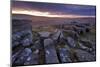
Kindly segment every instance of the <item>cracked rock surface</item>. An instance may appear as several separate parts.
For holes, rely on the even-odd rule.
[[[87,25],[83,23],[82,24],[77,22],[76,23],[72,23],[63,25],[62,24],[56,25],[51,25],[44,27],[45,26],[35,27],[28,23],[32,21],[24,20],[13,20],[12,29],[12,56],[11,54],[12,60],[12,65],[14,66],[29,65],[46,64],[63,63],[69,63],[80,62],[84,62],[95,61],[96,59],[96,44],[95,35],[96,37],[95,29],[95,25]]]

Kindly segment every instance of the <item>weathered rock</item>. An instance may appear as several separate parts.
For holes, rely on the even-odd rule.
[[[32,53],[31,49],[27,48],[26,47],[18,57],[14,64],[17,65],[23,65],[27,58],[27,56],[28,58],[31,53]]]
[[[66,29],[62,30],[65,32],[63,32],[65,37],[68,37],[69,36],[75,39],[76,39],[80,36],[79,35],[76,31],[72,30],[64,30]]]
[[[41,49],[42,43],[41,45],[40,40],[36,40],[38,41],[35,41],[33,47],[32,45],[32,49]]]
[[[59,55],[60,57],[59,58],[62,64],[63,63],[69,63],[73,61],[70,59],[70,52],[65,48],[59,48],[58,52],[59,50]]]
[[[32,33],[32,28],[30,23],[28,23],[32,21],[24,20],[20,20],[14,19],[12,25],[13,29],[12,27],[12,46],[13,48],[19,45],[27,46],[31,44],[29,43],[32,43],[32,36],[33,38]]]
[[[18,41],[14,41],[13,40],[12,45],[13,48],[19,45],[21,43]]]
[[[79,61],[85,62],[88,61],[95,61],[96,59],[97,58],[93,55],[85,51],[77,49],[75,52],[76,52],[76,56],[78,57]]]
[[[46,38],[50,36],[50,32],[46,32],[44,31],[42,32],[38,32],[40,36],[41,37],[45,37]]]
[[[23,46],[30,46],[28,45],[32,44],[32,40],[31,40],[27,38],[26,38],[21,41],[21,42]]]
[[[54,44],[54,41],[52,39],[48,38],[49,39],[44,39],[44,47],[46,47]]]
[[[93,49],[86,46],[85,47],[83,43],[79,43],[79,48],[83,49],[87,51],[91,52]]]
[[[19,50],[15,53],[13,54],[12,55],[12,63],[14,63],[20,54],[22,50],[23,49]]]
[[[80,42],[84,44],[86,46],[91,47],[92,46],[92,42],[89,40],[85,39],[81,39]]]
[[[71,37],[67,37],[67,41],[70,47],[76,47],[76,45],[75,40]]]
[[[44,44],[45,56],[45,63],[49,64],[50,63],[59,63],[56,51],[52,40],[50,39],[46,39],[44,40]]]
[[[20,44],[20,40],[21,38],[20,32],[18,32],[12,35],[12,47],[15,47],[19,45]]]
[[[30,65],[35,64],[39,64],[39,50],[37,49],[29,56],[28,56],[24,64],[25,65]]]
[[[15,40],[20,39],[22,35],[22,34],[23,33],[17,32],[12,35],[12,39]]]
[[[62,30],[58,30],[53,34],[52,38],[55,42],[59,42],[63,37],[64,39],[64,36]]]
[[[43,31],[38,32],[34,31],[32,31],[32,28],[30,24],[26,22],[30,22],[28,21],[27,21],[19,20],[21,21],[15,20],[13,24],[12,42],[13,51],[12,54],[12,61],[13,65],[30,65],[41,64],[45,64],[60,63],[58,62],[63,63],[67,63],[81,61],[79,62],[91,61],[95,61],[96,59],[96,46],[95,42],[87,42],[89,41],[85,40],[86,41],[78,39],[80,36],[78,35],[89,32],[90,28],[86,26],[89,26],[87,25],[83,25],[80,23],[79,25],[78,22],[73,22],[68,25],[66,24],[67,25],[62,24],[60,25],[56,25],[58,26],[54,28],[56,28],[55,31],[51,32]],[[77,41],[79,41],[79,44],[77,44]],[[22,48],[23,46],[23,50]]]

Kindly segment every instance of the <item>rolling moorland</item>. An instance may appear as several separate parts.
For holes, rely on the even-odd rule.
[[[12,64],[13,66],[18,65],[16,66],[25,65],[31,65],[48,64],[66,63],[86,62],[95,61],[96,59],[96,18],[90,18],[92,17],[84,18],[53,18],[45,17],[33,16],[18,14],[13,14],[12,17]]]

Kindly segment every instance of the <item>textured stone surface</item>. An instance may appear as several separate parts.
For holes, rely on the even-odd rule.
[[[27,58],[32,52],[30,48],[26,48],[20,53],[22,54],[18,55],[18,57],[16,61],[14,63],[17,65],[23,65]]]
[[[79,49],[75,51],[77,56],[80,62],[81,61],[85,61],[83,62],[90,61],[95,61],[96,60],[95,56],[85,51],[81,50],[80,51]]]
[[[63,25],[64,24],[53,26],[46,27],[40,28],[43,26],[41,26],[38,28],[37,26],[35,30],[35,27],[32,28],[31,24],[29,23],[32,21],[24,20],[14,20],[12,32],[12,64],[15,65],[19,65],[17,66],[24,65],[30,65],[45,64],[62,63],[79,62],[91,61],[95,61],[96,59],[96,43],[94,37],[95,39],[95,32],[91,32],[96,30],[91,30],[88,24],[82,24],[84,23],[77,24],[77,22],[73,22],[69,24]],[[86,28],[88,28],[88,29],[87,31]],[[40,30],[43,29],[44,31]],[[88,31],[89,30],[89,33]],[[85,34],[82,34],[83,33]]]
[[[76,46],[75,40],[71,37],[67,37],[67,41],[69,45],[69,46],[74,47]]]
[[[50,32],[39,32],[41,38],[42,37],[49,37],[50,36]]]
[[[45,63],[49,64],[50,63],[58,63],[59,62],[58,59],[56,51],[52,40],[50,39],[45,39],[44,42],[45,55]]]
[[[59,54],[61,63],[68,63],[72,62],[71,58],[70,57],[70,52],[65,48],[60,48],[59,50]]]

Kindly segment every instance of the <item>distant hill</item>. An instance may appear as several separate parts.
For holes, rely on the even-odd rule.
[[[97,19],[92,17],[91,19],[91,17],[87,18],[62,18],[52,17],[48,17],[34,16],[22,14],[12,14],[12,19],[25,20],[31,20],[32,21],[32,25],[36,25],[34,26],[39,25],[48,25],[61,24],[65,24],[75,21],[81,23],[95,23],[96,21],[95,20]]]

